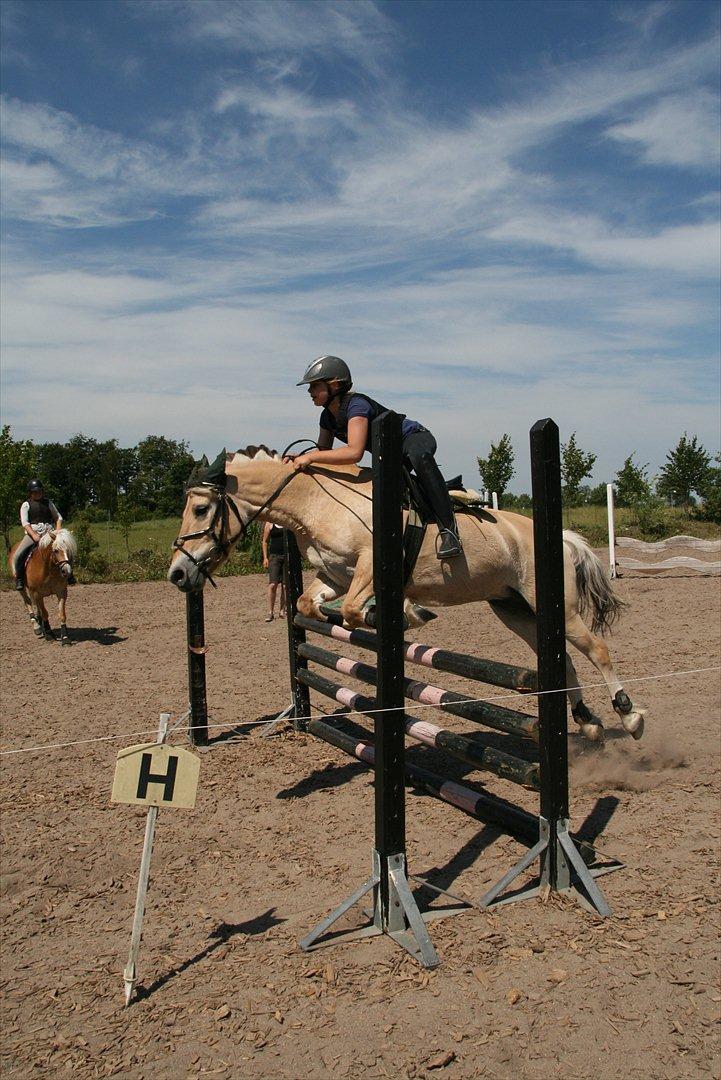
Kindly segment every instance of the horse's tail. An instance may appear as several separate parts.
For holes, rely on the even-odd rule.
[[[626,605],[613,591],[609,577],[603,565],[582,536],[569,530],[564,530],[563,539],[569,550],[576,570],[576,579],[579,597],[579,612],[582,617],[589,612],[592,616],[591,629],[594,633],[599,632],[604,633],[612,627]]]

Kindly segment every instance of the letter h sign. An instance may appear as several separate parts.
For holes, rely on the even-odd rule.
[[[149,806],[193,809],[195,804],[200,766],[200,759],[187,750],[162,744],[143,744],[126,748],[118,753],[111,800],[115,802]]]

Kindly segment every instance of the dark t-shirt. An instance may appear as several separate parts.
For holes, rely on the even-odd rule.
[[[269,556],[283,556],[285,552],[283,532],[282,527],[272,524],[267,543],[267,547]]]
[[[367,440],[365,450],[371,451],[371,422],[388,409],[365,395],[350,391],[341,401],[339,412],[337,417],[327,408],[323,408],[320,419],[320,427],[330,432],[334,437],[346,443],[348,442],[348,421],[354,417],[359,416],[367,418],[369,422]],[[423,429],[421,424],[414,420],[405,417],[402,422],[402,438]]]

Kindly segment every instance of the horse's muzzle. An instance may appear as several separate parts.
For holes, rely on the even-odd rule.
[[[199,571],[197,567],[181,556],[171,566],[167,575],[167,580],[173,585],[183,592],[189,592],[202,589],[205,583],[204,577]]]

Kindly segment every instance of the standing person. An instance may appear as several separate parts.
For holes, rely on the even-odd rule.
[[[285,547],[282,527],[266,522],[263,529],[262,538],[263,565],[269,572],[268,601],[269,612],[265,620],[267,622],[273,621],[276,596],[280,585],[279,617],[283,617],[285,613],[285,594],[283,580],[283,575],[285,560]]]
[[[371,449],[371,422],[385,411],[385,407],[366,395],[352,391],[352,376],[347,364],[339,357],[324,355],[315,360],[308,368],[298,386],[308,385],[313,404],[322,409],[317,448],[294,458],[294,467],[298,470],[311,463],[352,464],[359,462],[365,451]],[[462,549],[448,491],[434,456],[437,446],[434,436],[419,422],[405,418],[402,422],[402,450],[406,466],[415,472],[430,503],[438,524],[437,559],[442,560],[460,556]],[[331,449],[336,438],[347,444],[345,448]]]
[[[27,486],[28,499],[20,506],[20,519],[25,535],[17,547],[14,558],[14,573],[16,581],[16,589],[21,592],[24,588],[25,567],[32,551],[45,533],[62,528],[63,519],[54,503],[45,494],[42,482],[38,479],[32,479]],[[68,579],[69,584],[75,584],[75,579],[72,573]]]

